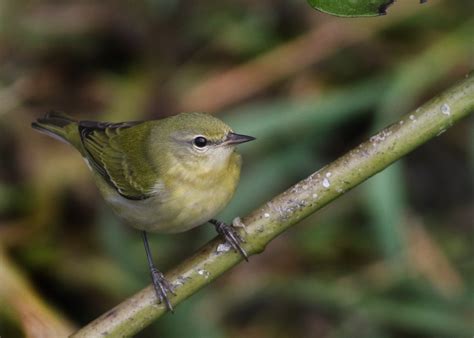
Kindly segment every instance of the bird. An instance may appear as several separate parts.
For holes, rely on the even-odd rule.
[[[200,112],[184,113],[156,120],[121,122],[116,123],[85,120],[77,120],[65,114],[51,111],[31,124],[32,128],[71,145],[79,151],[93,175],[94,180],[105,201],[122,220],[141,232],[153,286],[159,303],[165,303],[166,308],[173,313],[173,307],[170,300],[171,295],[175,295],[173,286],[167,280],[162,272],[155,267],[148,240],[148,233],[176,233],[183,232],[208,222],[214,225],[219,235],[248,261],[248,256],[242,245],[244,240],[234,227],[214,218],[230,201],[237,187],[240,175],[242,159],[235,149],[237,145],[254,140],[254,137],[235,133],[229,126],[219,119],[209,114]]]

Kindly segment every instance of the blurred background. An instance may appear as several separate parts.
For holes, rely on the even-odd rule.
[[[373,133],[462,79],[474,66],[474,3],[470,0],[446,1],[399,1],[382,17],[358,19],[337,18],[313,10],[304,0],[187,1],[174,0],[120,1],[24,1],[4,0],[0,2],[0,337],[60,336],[82,326],[150,283],[142,242],[138,232],[122,224],[104,204],[80,155],[72,148],[31,130],[30,122],[52,109],[83,119],[118,121],[159,118],[185,111],[205,111],[217,114],[239,132],[255,136],[258,140],[240,148],[245,158],[241,183],[233,201],[219,217],[227,221],[240,217],[362,142]],[[473,194],[474,134],[472,115],[279,237],[260,255],[233,269],[138,335],[146,337],[472,337],[474,309]],[[157,265],[166,272],[216,235],[212,226],[205,225],[184,234],[149,236]]]

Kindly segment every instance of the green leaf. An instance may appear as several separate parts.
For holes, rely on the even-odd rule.
[[[388,7],[396,1],[392,0],[308,0],[308,3],[317,10],[336,16],[351,17],[374,16],[385,15]]]

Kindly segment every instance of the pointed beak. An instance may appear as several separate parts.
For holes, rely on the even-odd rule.
[[[224,142],[224,144],[229,145],[235,144],[239,144],[255,140],[255,138],[251,136],[244,135],[238,134],[231,132],[229,132]]]

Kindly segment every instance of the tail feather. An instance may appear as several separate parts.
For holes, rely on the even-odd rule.
[[[70,127],[77,126],[77,120],[74,119],[64,114],[56,112],[48,112],[44,117],[36,119],[38,120],[31,124],[32,128],[59,140],[68,143],[74,143],[72,138],[76,135],[71,135],[71,131],[72,131]]]
[[[69,124],[77,121],[69,116],[65,114],[57,112],[52,111],[47,113],[44,117],[38,119],[37,122],[40,123],[47,124],[51,124],[59,127],[63,127]]]

